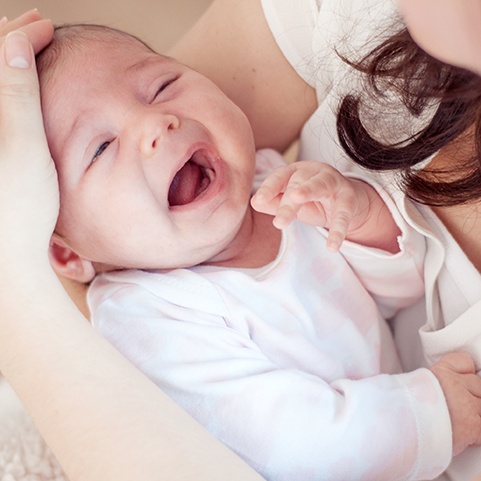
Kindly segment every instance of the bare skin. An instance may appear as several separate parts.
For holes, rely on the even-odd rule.
[[[435,213],[449,231],[453,237],[461,247],[474,266],[481,272],[481,202],[470,202],[470,203],[453,206],[437,207],[432,207]],[[473,142],[473,130],[471,129],[458,139],[442,149],[439,153],[433,160],[429,166],[436,170],[451,170],[453,163],[462,163],[464,159],[468,159],[474,153]]]
[[[479,45],[481,41],[481,31],[479,27],[481,20],[481,3],[477,0],[397,0],[399,8],[408,26],[410,33],[419,45],[432,55],[448,63],[470,69],[481,74],[481,58],[479,54]]]
[[[433,209],[454,238],[460,245],[467,256],[476,269],[481,272],[481,252],[480,248],[481,228],[481,206],[478,202],[472,204],[462,205],[450,207],[436,208]]]

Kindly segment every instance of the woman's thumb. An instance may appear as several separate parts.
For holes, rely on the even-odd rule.
[[[31,142],[33,139],[37,142],[45,139],[40,104],[39,85],[35,65],[33,49],[26,35],[18,30],[8,34],[0,48],[0,135],[11,139],[16,137],[22,131],[23,141]]]
[[[17,30],[8,34],[4,39],[0,39],[0,227],[2,231],[0,238],[0,252],[10,251],[10,256],[16,263],[20,259],[30,264],[38,258],[44,259],[58,214],[58,185],[56,171],[51,159],[43,126],[38,82],[33,49],[25,34]],[[40,247],[42,256],[37,256]]]

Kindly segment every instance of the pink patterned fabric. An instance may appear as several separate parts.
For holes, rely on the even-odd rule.
[[[89,299],[94,325],[118,349],[191,414],[269,480],[388,480],[427,479],[436,476],[447,466],[451,455],[451,436],[449,416],[440,387],[430,371],[423,369],[399,375],[399,363],[390,332],[372,296],[376,298],[385,313],[392,313],[418,299],[423,294],[422,269],[423,248],[419,249],[419,241],[399,219],[402,234],[399,241],[401,251],[394,255],[346,242],[342,255],[326,251],[324,230],[296,223],[284,231],[280,252],[274,262],[260,269],[226,269],[209,266],[155,272],[127,271],[103,274],[90,286]],[[258,157],[259,175],[280,161],[272,151],[262,151]]]

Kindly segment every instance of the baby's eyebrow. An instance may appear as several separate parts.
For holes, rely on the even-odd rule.
[[[66,134],[65,141],[66,143],[68,139],[73,138],[75,133],[85,125],[87,116],[86,114],[86,110],[81,110],[75,119],[70,126]]]
[[[77,146],[78,147],[77,141],[79,137],[79,132],[83,131],[84,128],[89,125],[89,117],[87,109],[82,109],[78,114],[73,121],[67,128],[65,136],[60,140],[59,151],[65,155]]]
[[[157,62],[161,56],[156,54],[154,55],[153,53],[153,55],[143,59],[133,64],[127,68],[127,72],[136,73],[136,72],[144,69]]]

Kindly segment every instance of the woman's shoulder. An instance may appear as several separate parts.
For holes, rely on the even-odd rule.
[[[276,35],[269,26],[260,0],[214,0],[208,10],[171,51],[171,55],[195,69],[212,80],[245,112],[252,126],[258,147],[272,147],[283,152],[296,139],[301,128],[316,108],[316,99],[314,90],[309,88],[286,58],[276,41]]]

